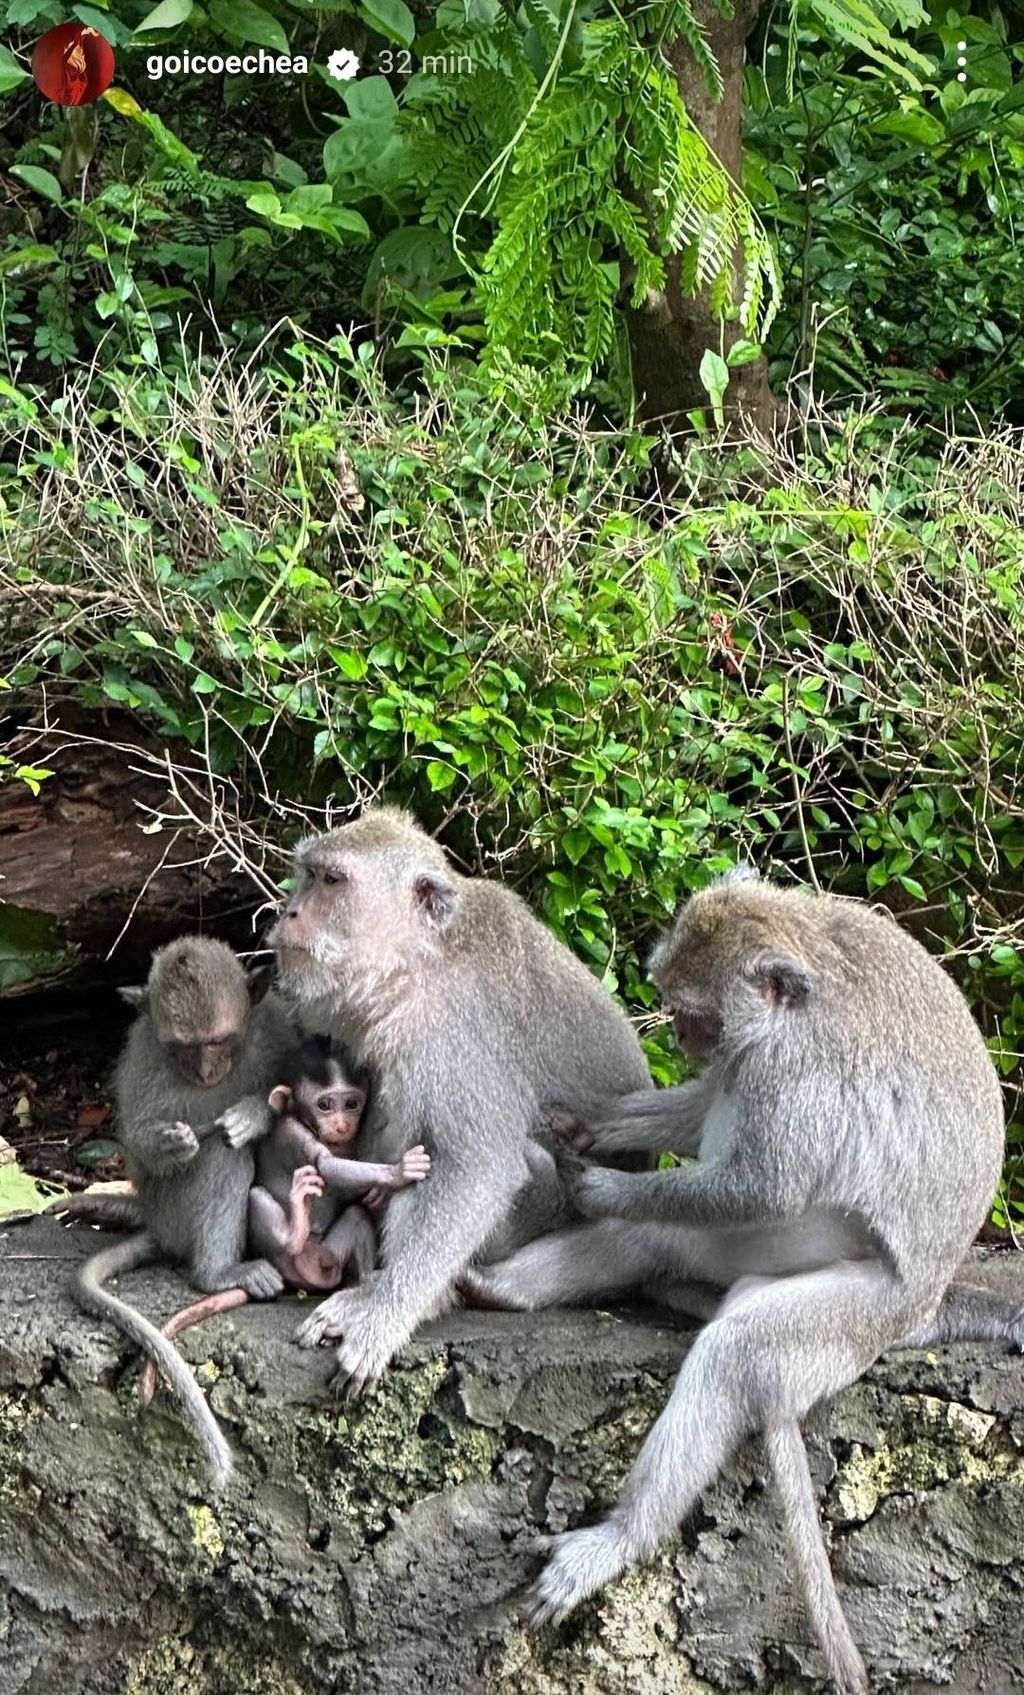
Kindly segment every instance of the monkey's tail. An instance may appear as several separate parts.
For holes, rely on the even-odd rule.
[[[163,1326],[161,1334],[170,1342],[185,1330],[216,1315],[233,1309],[249,1301],[248,1293],[242,1287],[208,1294],[201,1300],[175,1313]],[[139,1385],[138,1397],[140,1407],[145,1408],[151,1401],[155,1392],[157,1380],[157,1366],[153,1360],[148,1360],[144,1366]]]
[[[80,1268],[76,1281],[76,1297],[85,1309],[110,1321],[157,1363],[189,1414],[209,1459],[215,1487],[221,1488],[231,1473],[232,1465],[231,1451],[190,1371],[169,1341],[143,1315],[103,1287],[106,1280],[159,1256],[159,1251],[152,1237],[144,1231],[97,1253]]]
[[[803,1587],[808,1612],[823,1651],[831,1678],[844,1695],[866,1695],[869,1687],[865,1665],[852,1636],[837,1593],[826,1549],[805,1446],[799,1426],[794,1420],[764,1429],[765,1444],[781,1500],[795,1566]]]

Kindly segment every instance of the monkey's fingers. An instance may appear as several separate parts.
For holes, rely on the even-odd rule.
[[[557,1111],[552,1113],[549,1122],[549,1127],[557,1142],[580,1153],[587,1152],[593,1145],[596,1136],[579,1117],[566,1111]]]
[[[341,1291],[320,1303],[300,1324],[296,1332],[296,1338],[300,1347],[315,1348],[325,1341],[340,1337],[344,1332],[346,1314],[349,1303],[345,1299],[347,1291]]]

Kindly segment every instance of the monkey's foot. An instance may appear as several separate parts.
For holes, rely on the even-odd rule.
[[[271,1300],[282,1292],[284,1287],[284,1280],[277,1268],[268,1260],[255,1260],[242,1263],[235,1268],[236,1273],[231,1280],[253,1300]]]
[[[531,1629],[561,1621],[583,1601],[622,1573],[629,1563],[622,1551],[613,1526],[607,1521],[597,1526],[570,1532],[555,1538],[553,1554],[528,1595],[523,1612],[524,1621]]]
[[[456,1292],[467,1306],[488,1310],[523,1311],[530,1310],[528,1304],[515,1296],[503,1287],[500,1277],[492,1273],[490,1268],[471,1266],[464,1271],[456,1282]]]

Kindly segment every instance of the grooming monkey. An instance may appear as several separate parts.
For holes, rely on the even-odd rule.
[[[994,1067],[960,991],[915,940],[859,903],[764,885],[755,876],[734,874],[691,898],[652,960],[652,975],[672,1013],[678,1042],[702,1070],[682,1087],[627,1098],[602,1116],[593,1144],[602,1149],[652,1146],[698,1156],[695,1166],[636,1175],[585,1165],[567,1176],[578,1209],[595,1221],[527,1245],[501,1265],[473,1273],[485,1295],[526,1307],[607,1294],[660,1279],[730,1286],[725,1302],[696,1340],[612,1512],[602,1523],[558,1537],[529,1605],[533,1623],[559,1618],[654,1549],[675,1528],[745,1436],[763,1433],[808,1607],[832,1679],[845,1693],[866,1691],[868,1681],[832,1581],[799,1424],[809,1408],[854,1381],[886,1348],[977,1320],[976,1290],[955,1284],[942,1317],[942,1299],[991,1204],[1003,1152],[1003,1100]]]
[[[120,1136],[144,1231],[91,1257],[78,1273],[76,1294],[82,1306],[115,1324],[157,1362],[193,1418],[219,1485],[230,1472],[231,1454],[190,1371],[154,1325],[102,1286],[111,1277],[157,1258],[184,1264],[190,1280],[204,1292],[240,1287],[252,1298],[271,1298],[284,1287],[280,1271],[265,1258],[244,1259],[248,1201],[254,1170],[251,1151],[229,1147],[215,1129],[240,1124],[252,1138],[266,1126],[266,1100],[281,1055],[294,1041],[290,1022],[272,995],[265,995],[266,976],[248,976],[230,947],[207,937],[184,937],[155,952],[145,989],[124,991],[139,1012],[118,1065],[115,1084]]]
[[[395,1191],[424,1179],[431,1165],[423,1147],[414,1147],[396,1163],[376,1164],[350,1158],[367,1097],[364,1085],[327,1037],[313,1036],[288,1051],[277,1068],[277,1080],[268,1097],[273,1117],[268,1133],[257,1142],[255,1180],[248,1199],[248,1246],[250,1253],[264,1255],[279,1272],[286,1286],[320,1294],[338,1288],[350,1267],[359,1283],[374,1272],[378,1234],[368,1206],[378,1210]],[[249,1298],[244,1288],[215,1292],[173,1315],[161,1332],[169,1340],[206,1318],[241,1306]],[[140,1402],[147,1405],[155,1389],[156,1371],[151,1361],[145,1368],[140,1386]],[[351,1204],[361,1194],[367,1205]]]
[[[628,1020],[587,969],[532,916],[521,899],[501,885],[456,874],[441,848],[404,812],[386,807],[369,809],[359,820],[301,844],[296,859],[298,885],[274,931],[281,980],[307,1026],[327,1029],[376,1080],[359,1154],[391,1162],[422,1141],[431,1156],[430,1180],[393,1197],[383,1220],[382,1269],[369,1284],[329,1296],[300,1327],[299,1340],[308,1346],[341,1334],[338,1381],[352,1395],[377,1379],[420,1323],[451,1303],[459,1275],[494,1242],[506,1247],[566,1220],[568,1213],[550,1154],[530,1137],[542,1130],[556,1102],[586,1116],[622,1096],[651,1086],[646,1063]]]

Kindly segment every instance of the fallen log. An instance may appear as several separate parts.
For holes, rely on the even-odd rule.
[[[79,987],[133,980],[144,974],[152,949],[185,929],[210,927],[239,947],[254,947],[252,917],[265,895],[228,854],[212,852],[209,835],[180,815],[164,765],[162,744],[120,716],[75,712],[46,727],[21,725],[7,737],[0,796],[0,995],[22,994],[58,982]],[[31,785],[14,774],[19,765],[51,773]]]

